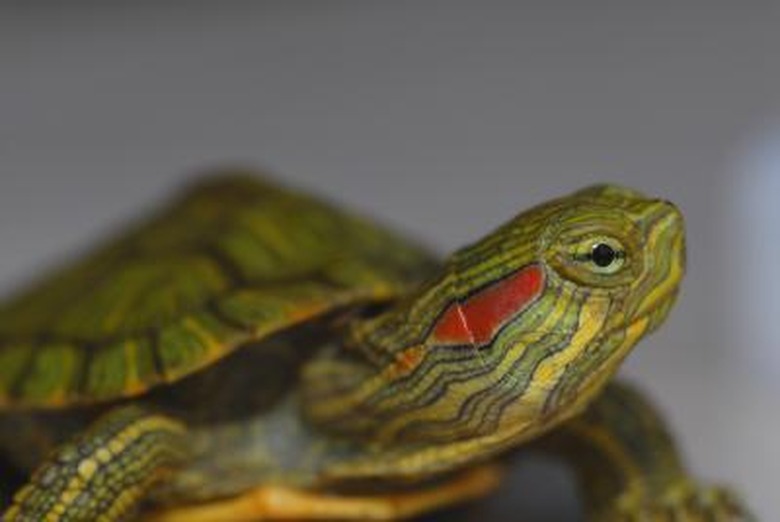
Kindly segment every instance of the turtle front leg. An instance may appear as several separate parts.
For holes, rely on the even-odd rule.
[[[148,412],[137,406],[129,406],[112,411],[98,419],[86,431],[60,447],[34,472],[29,482],[17,492],[10,507],[0,518],[4,522],[34,522],[47,520],[70,521],[97,521],[112,522],[126,518],[144,497],[148,488],[184,459],[184,427],[170,418]]]
[[[543,449],[563,457],[573,466],[582,490],[589,519],[596,521],[677,522],[726,522],[754,520],[734,494],[725,488],[704,486],[695,481],[685,470],[678,452],[660,416],[638,392],[623,384],[608,385],[605,391],[586,411],[543,439],[541,443]]]

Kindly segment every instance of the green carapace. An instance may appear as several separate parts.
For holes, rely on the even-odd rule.
[[[4,521],[170,521],[296,519],[404,519],[488,495],[501,481],[503,456],[520,447],[559,456],[570,464],[581,487],[585,517],[609,521],[729,521],[749,518],[739,501],[724,488],[703,486],[688,475],[658,415],[636,391],[612,378],[635,344],[663,322],[677,296],[685,265],[683,218],[671,203],[613,185],[592,186],[529,209],[473,243],[443,259],[381,226],[320,200],[247,173],[210,176],[191,186],[153,216],[0,304],[0,453],[10,478],[0,511]]]

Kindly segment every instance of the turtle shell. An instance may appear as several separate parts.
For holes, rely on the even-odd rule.
[[[427,273],[434,263],[425,251],[381,227],[318,200],[241,172],[205,178],[151,218],[0,306],[0,407],[13,409],[21,407],[52,408],[135,396],[161,383],[173,382],[214,363],[240,346],[305,321],[311,321],[337,309],[391,299]]]

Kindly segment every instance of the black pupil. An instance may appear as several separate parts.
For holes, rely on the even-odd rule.
[[[601,243],[593,247],[591,255],[593,262],[600,267],[608,267],[617,257],[617,252],[607,244]]]

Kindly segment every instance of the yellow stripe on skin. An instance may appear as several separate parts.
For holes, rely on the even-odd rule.
[[[309,411],[316,416],[328,418],[341,415],[350,416],[357,406],[368,400],[400,377],[394,363],[385,367],[380,373],[364,382],[349,393],[337,396],[331,400],[319,402]],[[504,375],[511,365],[522,356],[527,346],[536,342],[548,332],[550,328],[561,321],[571,300],[571,295],[561,297],[554,308],[546,316],[535,332],[530,332],[526,335],[511,348],[511,353],[504,355],[500,364],[482,379],[479,383],[490,383]],[[407,386],[403,394],[390,396],[382,401],[381,407],[389,409],[411,403],[438,378],[448,371],[446,367],[439,365],[434,367],[427,373],[419,376],[412,386]],[[404,426],[415,419],[424,419],[430,416],[426,408],[419,408],[408,412],[383,425],[380,439],[389,439]],[[476,383],[469,381],[451,386],[452,394],[467,397],[479,388]],[[451,404],[450,414],[454,414],[459,403]],[[475,351],[475,357],[482,357],[480,353]],[[431,404],[430,408],[435,409],[437,406]],[[316,371],[317,367],[315,366],[309,369]]]
[[[145,412],[140,408],[132,406],[111,412],[97,421],[83,435],[59,448],[33,475],[31,481],[15,496],[13,505],[2,517],[3,522],[15,522],[66,518],[76,520],[116,520],[126,515],[143,497],[149,486],[185,457],[184,440],[185,428],[178,422],[166,417]]]
[[[536,343],[546,334],[551,327],[561,321],[571,301],[570,297],[562,297],[556,305],[540,324],[536,331],[525,334],[522,339],[517,341],[507,354],[502,357],[502,361],[495,370],[485,376],[484,381],[488,383],[493,382],[502,375],[506,375],[509,368],[514,362],[523,356],[528,346]],[[398,394],[390,397],[381,404],[385,407],[390,408],[412,402],[437,379],[448,370],[443,366],[439,365],[431,369],[427,374],[419,376],[418,381],[403,394]],[[480,388],[477,384],[470,381],[463,384],[471,388],[466,392],[472,392]],[[484,357],[478,350],[474,355],[484,361]]]
[[[649,322],[649,317],[643,316],[638,319],[626,328],[625,333],[625,337],[621,345],[610,357],[602,367],[598,368],[591,378],[583,385],[580,395],[575,403],[575,409],[579,410],[597,394],[612,377],[619,366],[639,339],[646,333]]]
[[[580,311],[577,329],[569,344],[565,349],[554,355],[545,359],[538,367],[529,386],[529,390],[526,395],[529,404],[538,405],[540,409],[544,406],[545,400],[555,385],[566,371],[567,365],[583,352],[589,344],[601,331],[608,317],[610,303],[597,295],[586,300]]]

